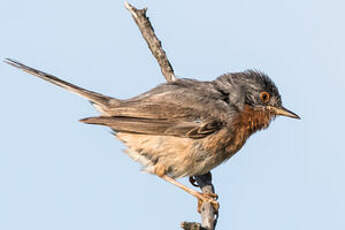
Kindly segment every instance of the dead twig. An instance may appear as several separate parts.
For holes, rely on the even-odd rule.
[[[130,12],[133,18],[140,30],[142,35],[147,43],[153,55],[156,59],[161,69],[163,75],[168,82],[172,82],[176,80],[173,69],[168,59],[166,54],[161,45],[161,41],[157,37],[154,32],[154,30],[151,23],[146,15],[147,8],[139,9],[134,7],[127,2],[125,2],[125,6]]]

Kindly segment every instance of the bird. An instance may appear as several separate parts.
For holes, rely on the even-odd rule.
[[[210,202],[216,210],[220,207],[215,193],[201,193],[177,181],[178,178],[199,176],[207,173],[230,158],[242,148],[248,138],[257,131],[265,129],[278,116],[283,116],[300,119],[298,115],[284,107],[278,89],[272,80],[262,72],[254,70],[224,74],[211,81],[202,81],[186,78],[179,78],[175,81],[163,83],[146,92],[128,99],[119,99],[88,90],[62,80],[55,76],[30,67],[8,57],[4,62],[85,98],[89,100],[101,116],[83,118],[79,121],[87,124],[102,125],[111,128],[115,136],[127,146],[125,151],[129,157],[143,165],[143,171],[153,174],[177,186],[197,198],[199,202]]]

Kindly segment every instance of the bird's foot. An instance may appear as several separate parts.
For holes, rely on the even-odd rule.
[[[199,193],[198,197],[197,195],[198,201],[198,209],[197,209],[199,213],[201,213],[201,209],[203,202],[207,202],[211,203],[211,204],[215,210],[216,214],[217,213],[220,206],[218,202],[217,203],[218,195],[214,193]]]
[[[218,199],[218,195],[214,193],[201,193],[192,189],[189,188],[172,178],[166,175],[162,175],[161,178],[173,184],[187,192],[192,195],[198,199],[198,211],[200,214],[203,202],[211,203],[211,204],[216,212],[218,212],[219,207],[219,203],[216,200]]]

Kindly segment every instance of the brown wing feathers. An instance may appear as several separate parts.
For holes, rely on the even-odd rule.
[[[142,134],[153,135],[160,135],[185,137],[194,138],[201,138],[206,136],[214,132],[220,128],[220,124],[216,122],[201,123],[195,122],[174,121],[162,120],[158,120],[142,118],[128,117],[115,117],[117,116],[109,117],[102,116],[98,117],[94,117],[86,118],[79,121],[89,124],[93,124],[104,125],[109,127],[118,132],[126,132]]]

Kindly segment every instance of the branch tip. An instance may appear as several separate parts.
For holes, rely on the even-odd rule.
[[[125,7],[131,14],[141,33],[153,55],[156,59],[161,69],[162,74],[168,82],[172,82],[177,80],[174,74],[173,69],[168,59],[166,54],[161,45],[161,41],[157,37],[154,31],[151,23],[149,19],[146,15],[147,8],[146,7],[142,9],[138,9],[130,4],[125,0],[124,5]]]

